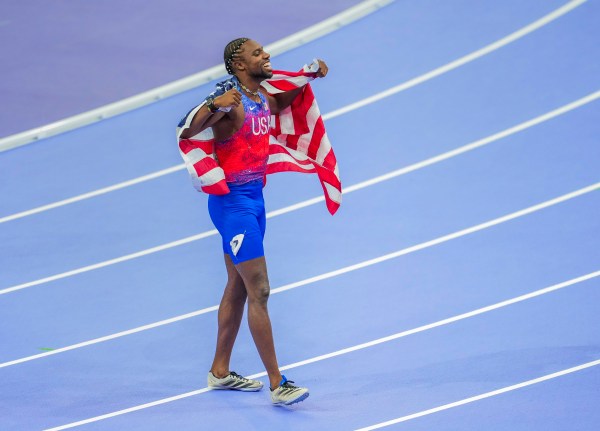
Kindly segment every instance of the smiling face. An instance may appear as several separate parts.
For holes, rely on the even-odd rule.
[[[248,40],[240,47],[238,60],[234,62],[236,69],[241,72],[244,71],[248,77],[260,80],[271,78],[273,75],[270,59],[270,54],[266,52],[260,44],[253,40]]]

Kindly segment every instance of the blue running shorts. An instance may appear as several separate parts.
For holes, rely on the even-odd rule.
[[[210,218],[222,237],[222,244],[224,253],[229,254],[232,260],[236,264],[255,258],[264,256],[263,242],[266,226],[266,215],[262,191],[263,187],[263,180],[261,179],[242,184],[228,184],[231,192],[225,195],[209,195],[208,206]]]

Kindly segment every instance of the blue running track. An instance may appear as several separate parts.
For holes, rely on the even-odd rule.
[[[362,19],[273,59],[277,69],[296,69],[316,56],[327,59],[331,74],[313,85],[338,159],[345,192],[342,208],[331,218],[322,199],[316,177],[293,174],[270,175],[265,195],[269,216],[265,245],[272,290],[270,309],[279,361],[287,377],[311,389],[310,398],[290,408],[274,408],[266,393],[209,392],[205,387],[216,338],[216,309],[226,280],[222,252],[206,209],[207,197],[194,191],[184,170],[178,169],[149,180],[33,214],[25,212],[182,164],[173,135],[177,120],[208,93],[212,83],[128,113],[0,154],[0,431],[81,429],[92,430],[362,430],[383,428],[398,430],[597,430],[600,424],[600,157],[600,3],[596,0],[482,1],[399,0]],[[244,323],[233,354],[232,369],[264,379],[264,369]]]

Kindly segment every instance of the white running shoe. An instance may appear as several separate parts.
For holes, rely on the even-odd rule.
[[[282,380],[277,388],[271,390],[271,399],[274,405],[291,405],[305,400],[309,395],[309,391],[307,388],[299,387],[292,385],[293,381],[288,381],[286,377],[282,375]]]
[[[215,377],[212,372],[209,372],[207,379],[209,389],[226,389],[242,391],[260,391],[264,384],[260,381],[246,378],[241,376],[234,372],[230,372],[227,376],[220,378]]]

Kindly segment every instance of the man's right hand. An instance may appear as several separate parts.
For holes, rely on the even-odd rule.
[[[227,110],[237,107],[241,102],[242,96],[240,92],[236,88],[232,88],[232,89],[226,92],[220,96],[214,98],[214,105],[220,109]]]

